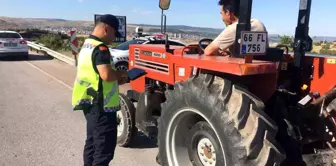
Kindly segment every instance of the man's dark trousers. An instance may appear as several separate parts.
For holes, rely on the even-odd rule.
[[[84,166],[108,166],[109,162],[113,159],[116,146],[117,138],[117,129],[116,114],[115,112],[111,113],[104,112],[102,107],[98,105],[93,105],[88,108],[84,109],[84,113],[87,123],[87,136],[83,154],[84,160]]]

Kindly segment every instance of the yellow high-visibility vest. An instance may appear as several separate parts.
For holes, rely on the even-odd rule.
[[[93,97],[88,94],[88,89],[91,89],[98,93],[99,79],[99,75],[95,72],[92,61],[92,55],[95,48],[103,45],[103,42],[93,39],[87,38],[84,43],[78,57],[77,74],[76,79],[74,85],[72,96],[72,101],[73,111],[79,110],[83,110],[85,107],[93,104]],[[107,82],[101,79],[102,83],[103,101],[102,105],[105,112],[114,112],[120,110],[119,95],[119,89],[117,81],[111,82]],[[115,64],[111,60],[112,69],[115,70]]]

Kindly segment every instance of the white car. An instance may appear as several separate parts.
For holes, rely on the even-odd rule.
[[[132,44],[163,44],[165,43],[165,39],[158,39],[150,37],[142,37],[138,38],[135,38],[133,39],[123,43],[113,48],[110,48],[110,51],[117,70],[122,71],[127,71],[128,69],[128,65],[129,49],[129,45]],[[170,45],[182,46],[186,46],[185,44],[179,41],[175,40],[168,39]]]
[[[27,45],[27,43],[20,34],[14,31],[0,31],[0,57],[19,56],[26,59],[28,58],[28,53],[29,49]]]

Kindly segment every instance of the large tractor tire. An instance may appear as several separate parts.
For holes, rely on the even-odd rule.
[[[119,122],[118,127],[118,129],[117,142],[120,147],[129,147],[136,136],[138,131],[135,125],[135,112],[136,110],[133,103],[132,103],[128,97],[123,94],[119,94],[121,109],[117,114],[117,118]]]
[[[275,137],[277,133],[277,125],[263,112],[264,104],[259,99],[241,87],[221,78],[205,74],[201,74],[183,82],[176,83],[174,90],[170,90],[166,92],[167,101],[162,104],[162,112],[159,121],[159,132],[158,141],[159,147],[158,162],[164,166],[241,166],[245,165],[260,166],[279,165],[285,157],[284,152],[275,141]]]

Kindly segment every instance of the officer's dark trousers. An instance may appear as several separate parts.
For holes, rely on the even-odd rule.
[[[84,113],[87,123],[87,136],[84,149],[84,166],[108,166],[109,162],[113,159],[116,145],[117,137],[117,130],[116,113],[109,113],[103,112],[102,107],[97,105],[95,105],[88,108],[84,109]]]

